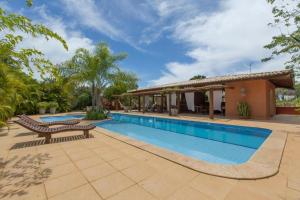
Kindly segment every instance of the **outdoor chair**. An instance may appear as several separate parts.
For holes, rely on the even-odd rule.
[[[71,131],[83,131],[85,137],[88,138],[89,138],[89,130],[91,130],[95,128],[96,126],[92,124],[86,125],[69,125],[61,126],[53,128],[45,127],[46,126],[35,125],[21,119],[14,121],[16,123],[22,126],[27,129],[37,133],[42,137],[45,137],[45,144],[49,144],[51,139],[51,135],[57,133]]]
[[[16,116],[18,117],[24,121],[33,125],[43,126],[46,127],[56,125],[74,125],[80,123],[80,120],[75,119],[73,120],[56,121],[50,122],[40,122],[35,120],[31,118],[26,115],[20,115]]]

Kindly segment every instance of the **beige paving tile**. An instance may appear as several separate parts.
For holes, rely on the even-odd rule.
[[[168,177],[164,176],[161,174],[157,174],[157,175],[147,178],[139,183],[140,186],[156,197],[159,198],[163,199],[169,196],[176,191],[180,187],[180,183]]]
[[[300,192],[296,190],[290,189],[288,188],[286,192],[286,195],[284,199],[289,200],[299,200],[300,198]]]
[[[243,181],[239,181],[239,185],[246,187],[250,190],[259,193],[269,196],[276,196],[280,198],[284,199],[286,191],[287,179],[285,176],[278,174],[272,177],[259,180],[253,180]]]
[[[180,189],[177,191],[172,195],[168,198],[166,199],[169,200],[213,200],[213,199],[205,195],[194,189],[190,187],[185,187],[181,189]]]
[[[142,188],[140,186],[136,185],[132,186],[119,193],[118,193],[110,198],[108,199],[111,200],[155,200],[155,198]]]
[[[119,149],[121,152],[127,155],[131,155],[142,152],[140,151],[141,150],[137,148],[124,143],[124,148]]]
[[[116,150],[113,151],[109,152],[108,152],[101,154],[99,154],[100,157],[106,161],[110,161],[115,159],[123,157],[124,155],[120,152]]]
[[[93,153],[94,152],[98,155],[100,155],[114,151],[114,149],[108,145],[106,143],[105,146],[102,146],[92,149]]]
[[[150,165],[150,166],[159,171],[160,171],[169,167],[173,165],[174,165],[174,163],[167,160],[163,158],[161,158],[155,155],[151,155],[151,157],[145,161]]]
[[[240,199],[245,200],[280,200],[281,198],[274,196],[270,197],[272,196],[265,195],[258,192],[253,191],[248,189],[248,188],[241,186],[236,186],[226,195],[225,200],[236,200]],[[216,190],[217,192],[217,189]]]
[[[90,149],[94,149],[105,145],[105,144],[96,139],[92,139],[94,140],[86,140],[82,141],[86,148]]]
[[[51,167],[60,165],[64,164],[71,163],[71,161],[68,156],[64,155],[56,157],[52,157],[52,158],[42,161],[41,163],[41,166],[46,167]]]
[[[191,180],[197,176],[200,173],[182,166],[175,163],[174,164],[164,170],[163,169],[163,174],[169,176],[171,178],[181,182],[187,182]]]
[[[105,162],[98,156],[95,156],[91,157],[79,160],[80,161],[75,161],[76,166],[80,169],[84,169],[97,165],[102,164]]]
[[[37,152],[40,153],[46,153],[52,156],[58,156],[62,154],[66,154],[65,153],[61,147],[57,145],[51,145],[49,146],[40,146],[37,148]]]
[[[124,157],[120,158],[118,158],[113,160],[109,162],[112,166],[118,170],[121,170],[129,167],[135,164],[136,162],[136,161],[130,158]]]
[[[45,186],[48,198],[58,194],[65,192],[82,185],[86,184],[87,182],[84,178],[80,173],[72,173],[55,179],[49,180],[45,182]]]
[[[300,192],[300,180],[298,179],[292,178],[294,179],[290,178],[288,180],[288,187],[292,189],[296,190]]]
[[[84,185],[69,191],[55,196],[49,199],[50,200],[88,200],[100,200],[102,199],[89,184],[85,184],[87,185]]]
[[[7,185],[0,187],[0,199],[3,200],[45,200],[46,198],[46,196],[43,184],[38,184],[40,185],[26,185],[28,186],[22,185],[24,186],[16,185]]]
[[[40,169],[41,173],[46,181],[47,180],[48,180],[62,176],[72,173],[74,173],[78,172],[77,168],[75,167],[73,163],[66,163],[68,164],[64,164],[56,166],[49,168],[42,168]]]
[[[145,163],[138,163],[130,167],[123,170],[122,169],[122,173],[126,175],[128,177],[136,182],[139,182],[145,179],[146,178],[151,176],[155,174],[157,172],[154,169]]]
[[[93,151],[87,150],[83,150],[85,151],[75,152],[69,153],[69,155],[71,159],[71,160],[75,161],[87,158],[92,157],[96,155]]]
[[[140,150],[138,151],[140,152],[135,153],[130,155],[131,157],[137,160],[144,161],[146,161],[152,158],[153,156],[153,154]]]
[[[125,176],[118,172],[115,173],[110,175],[93,182],[92,183],[93,186],[103,198],[107,198],[129,187],[130,186],[134,185],[134,182]]]
[[[195,179],[191,181],[190,186],[195,189],[204,194],[210,197],[218,200],[219,199],[224,199],[224,198],[235,185],[238,182],[235,180],[220,178],[203,174],[198,175]]]
[[[83,145],[74,145],[73,147],[73,145],[69,148],[64,149],[64,151],[68,154],[83,152],[87,150],[87,148]]]
[[[84,174],[84,175],[89,181],[93,181],[105,176],[109,175],[115,172],[117,171],[113,168],[113,167],[106,163],[102,163],[102,164],[97,165],[86,169],[81,172]]]

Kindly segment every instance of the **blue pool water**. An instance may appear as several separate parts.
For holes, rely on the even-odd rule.
[[[271,130],[266,129],[240,126],[225,125],[221,124],[188,121],[171,119],[120,114],[112,114],[112,120],[96,123],[96,125],[106,129],[147,143],[179,153],[197,159],[214,163],[231,164],[239,164],[247,161],[260,146],[270,134]]]
[[[50,116],[40,117],[41,120],[45,122],[60,121],[68,120],[77,119],[81,119],[85,116],[83,115],[64,115],[62,116]]]

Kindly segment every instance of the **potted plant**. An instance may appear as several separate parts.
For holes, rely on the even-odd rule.
[[[56,110],[58,107],[59,106],[57,102],[53,101],[51,102],[49,102],[48,107],[50,108],[50,112],[51,114],[55,114],[56,112]]]
[[[45,114],[46,110],[48,107],[48,103],[46,102],[39,102],[37,105],[37,106],[39,109],[39,114]]]
[[[250,116],[250,108],[248,103],[244,102],[239,102],[237,106],[237,111],[239,115],[240,118],[243,119],[248,119]]]

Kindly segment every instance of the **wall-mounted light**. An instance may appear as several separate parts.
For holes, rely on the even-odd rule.
[[[240,95],[244,97],[245,95],[246,97],[246,89],[244,88],[240,88]]]

